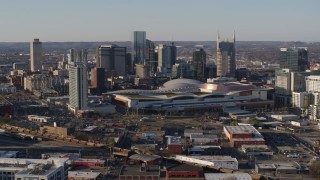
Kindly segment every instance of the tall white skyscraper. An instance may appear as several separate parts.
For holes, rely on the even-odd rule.
[[[34,41],[32,42],[30,42],[30,68],[32,72],[39,71],[43,70],[42,69],[42,43],[38,40],[40,39],[34,39]]]
[[[134,31],[132,35],[132,58],[131,71],[133,72],[135,64],[145,64],[146,58],[146,32],[144,31]]]
[[[75,111],[88,109],[87,108],[88,100],[88,89],[87,68],[87,54],[85,50],[83,50],[77,53],[76,54],[75,61],[73,62],[69,65],[69,104]]]

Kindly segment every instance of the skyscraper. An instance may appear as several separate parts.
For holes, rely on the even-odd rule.
[[[310,69],[310,64],[308,60],[308,52],[307,48],[303,47],[293,47],[289,48],[281,48],[280,50],[281,54],[280,55],[280,68],[283,69],[290,69],[291,71],[300,72],[307,71],[305,70]]]
[[[146,53],[146,63],[148,67],[149,65],[148,70],[149,70],[148,75],[151,76],[155,73],[156,73],[157,65],[158,64],[155,51],[155,45],[151,40],[147,40],[146,43],[147,50]]]
[[[106,92],[105,79],[105,70],[106,69],[97,67],[92,70],[91,89],[92,88],[94,89],[94,93],[93,94],[101,95],[102,93]]]
[[[146,32],[144,31],[134,31],[132,35],[132,64],[131,71],[134,72],[134,68],[135,64],[145,64],[146,56]]]
[[[235,42],[235,33],[233,34],[233,38],[234,39],[221,41],[220,38],[219,34],[218,33],[217,44],[217,56],[216,60],[217,68],[217,76],[220,77],[233,77],[235,76],[236,64],[235,57],[236,53]]]
[[[34,39],[34,41],[32,42],[30,42],[30,68],[32,72],[39,71],[43,70],[42,69],[42,43],[38,40],[40,39]]]
[[[167,73],[171,73],[172,66],[175,64],[177,56],[177,51],[176,47],[173,42],[171,45],[167,45],[159,44],[158,48],[157,46],[158,58],[158,72],[166,74]]]
[[[194,69],[194,78],[200,81],[205,82],[207,77],[205,77],[206,65],[206,54],[203,48],[197,48],[195,52],[193,54],[192,65]]]
[[[87,54],[85,50],[83,50],[76,53],[75,61],[70,63],[69,68],[69,105],[76,111],[80,110],[84,110],[87,108],[88,98],[88,89],[87,68]]]
[[[109,45],[107,46],[101,46],[96,49],[96,67],[100,67],[105,69],[106,72],[111,73],[115,75],[121,76],[125,76],[126,74],[126,47],[121,47],[114,45]]]

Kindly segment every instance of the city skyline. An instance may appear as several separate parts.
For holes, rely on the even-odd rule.
[[[0,32],[0,42],[28,42],[35,38],[40,38],[43,42],[88,41],[130,41],[130,35],[132,31],[146,31],[150,40],[157,41],[214,41],[218,32],[224,37],[236,30],[238,41],[320,41],[319,34],[320,24],[315,22],[314,17],[319,16],[318,7],[320,2],[313,0],[307,2],[285,0],[279,1],[273,0],[266,2],[259,2],[250,0],[242,1],[218,1],[202,0],[201,3],[189,0],[181,1],[144,1],[140,0],[134,1],[125,0],[121,1],[106,1],[98,0],[94,1],[72,0],[66,2],[61,0],[53,1],[31,1],[14,0],[1,2],[0,13],[1,17],[10,17],[10,21],[4,18],[0,21],[2,25]]]

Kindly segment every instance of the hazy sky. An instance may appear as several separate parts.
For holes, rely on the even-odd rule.
[[[42,41],[129,41],[133,30],[142,30],[147,32],[147,38],[153,40],[216,40],[218,30],[223,37],[231,37],[234,29],[238,40],[249,41],[253,40],[284,41],[320,41],[320,0],[218,0],[96,0],[0,0],[0,42],[9,41],[29,41],[37,37]]]

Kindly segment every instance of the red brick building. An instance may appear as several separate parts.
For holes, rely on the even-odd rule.
[[[73,162],[72,161],[72,165],[77,166],[95,167],[104,167],[106,166],[106,162],[105,160],[93,159],[81,159],[77,160]]]
[[[183,145],[181,144],[170,144],[167,146],[169,153],[176,154],[181,154],[183,151]]]
[[[167,167],[166,170],[166,179],[184,178],[188,179],[189,178],[196,178],[203,179],[203,170],[201,167],[189,165],[187,164],[178,164],[180,165],[175,165]]]

